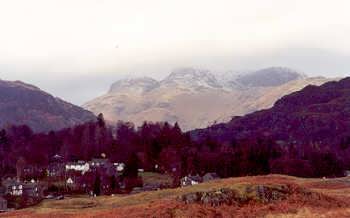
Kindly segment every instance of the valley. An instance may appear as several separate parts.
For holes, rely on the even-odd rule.
[[[73,213],[75,209],[84,208],[90,212],[85,216],[110,216],[115,213],[122,213],[132,214],[136,217],[149,213],[145,206],[159,217],[187,217],[201,213],[210,217],[219,214],[224,217],[229,217],[231,213],[240,216],[248,212],[256,216],[276,216],[280,213],[291,213],[291,216],[305,213],[316,214],[318,210],[329,210],[335,213],[347,213],[347,196],[340,194],[347,191],[349,183],[348,178],[350,166],[350,139],[349,117],[350,78],[345,78],[338,81],[327,82],[320,86],[309,85],[301,90],[282,97],[271,108],[232,118],[229,122],[215,124],[210,127],[187,132],[182,130],[178,123],[171,124],[167,122],[144,122],[140,127],[131,122],[118,121],[113,127],[104,119],[104,115],[100,114],[92,121],[48,133],[35,133],[28,125],[8,126],[0,131],[0,172],[1,176],[0,197],[6,216],[23,212],[40,216],[36,209],[44,213],[43,217],[52,215],[49,213],[63,212],[59,216],[80,216]]]
[[[173,1],[159,0],[70,0],[0,0],[0,218],[287,218],[350,218],[350,42],[350,1],[301,1],[222,0],[212,1],[186,0]]]

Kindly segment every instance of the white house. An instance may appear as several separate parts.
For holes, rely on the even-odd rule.
[[[2,182],[2,184],[5,188],[5,194],[9,194],[13,196],[21,196],[23,193],[23,183],[17,180],[17,179],[8,178]]]
[[[73,179],[72,178],[68,178],[66,182],[66,183],[70,185],[74,183]]]
[[[11,186],[11,189],[10,194],[14,196],[21,196],[23,193],[23,185],[21,184],[15,184]]]
[[[124,171],[126,165],[123,163],[113,163],[113,164],[116,168],[117,172],[121,172]]]
[[[194,176],[188,175],[190,176],[186,176],[181,179],[181,185],[182,187],[187,186],[194,185],[198,184],[202,182],[202,178],[198,175]]]
[[[104,158],[93,158],[90,162],[91,165],[95,167],[102,167],[108,164],[109,163],[110,163],[108,159]]]
[[[84,174],[90,170],[90,166],[89,163],[83,161],[79,161],[77,162],[73,162],[67,163],[65,167],[66,169],[66,171],[72,170],[75,171],[79,171],[83,174]]]

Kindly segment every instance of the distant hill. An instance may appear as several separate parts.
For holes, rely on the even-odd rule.
[[[230,120],[232,116],[239,116],[259,110],[271,107],[275,101],[283,96],[292,92],[297,91],[310,84],[319,85],[332,79],[317,77],[308,77],[303,74],[291,69],[279,67],[272,67],[256,71],[243,73],[236,73],[232,72],[220,73],[197,69],[189,68],[182,68],[175,70],[167,77],[160,81],[146,77],[122,80],[116,82],[111,86],[110,91],[106,94],[90,101],[82,106],[96,114],[103,113],[106,119],[114,122],[118,120],[132,121],[137,125],[141,125],[143,121],[167,121],[171,123],[178,122],[183,130],[188,130],[207,127],[215,122],[225,122]]]
[[[279,86],[294,80],[302,79],[306,78],[306,76],[297,72],[297,71],[291,69],[279,67],[270,67],[272,68],[267,68],[243,75],[241,75],[237,77],[237,81],[243,85],[253,87],[264,87]]]
[[[312,145],[315,147],[332,148],[332,150],[342,149],[334,146],[341,145],[345,150],[350,144],[350,78],[346,78],[336,82],[328,82],[320,86],[309,85],[300,91],[295,92],[282,98],[276,102],[272,108],[252,113],[242,117],[235,117],[230,122],[214,125],[205,129],[193,131],[192,134],[193,138],[198,139],[209,136],[221,142],[230,143],[234,140],[247,138],[262,137],[272,138],[280,144],[296,145],[300,146],[307,145]]]
[[[63,128],[96,119],[92,113],[72,104],[68,103],[45,92],[34,86],[18,81],[8,81],[0,80],[0,127],[3,127],[7,125],[20,125],[25,124],[31,127],[36,132],[62,129]]]

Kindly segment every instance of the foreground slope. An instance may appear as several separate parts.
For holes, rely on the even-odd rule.
[[[350,182],[349,178],[329,179],[305,179],[287,176],[275,175],[267,175],[268,176],[245,177],[224,179],[185,188],[171,189],[124,196],[90,198],[86,197],[79,197],[67,198],[61,201],[46,200],[36,207],[2,214],[0,217],[103,217],[287,217],[350,217]]]
[[[172,123],[178,122],[184,131],[197,128],[203,128],[216,122],[230,121],[231,117],[245,114],[262,109],[271,107],[275,101],[283,96],[292,92],[297,91],[310,84],[319,85],[331,80],[323,77],[308,78],[304,75],[292,70],[286,68],[274,67],[240,75],[237,75],[231,72],[223,74],[216,73],[205,70],[186,68],[175,70],[167,77],[163,80],[159,81],[147,77],[123,80],[117,82],[112,85],[108,93],[86,103],[83,107],[97,114],[103,113],[106,119],[112,121],[122,120],[134,122],[137,125],[141,125],[143,121],[167,121]]]
[[[20,125],[25,124],[31,127],[35,131],[43,131],[56,130],[93,120],[95,116],[90,112],[79,107],[66,102],[47,93],[34,86],[18,81],[13,82],[9,81],[0,80],[0,127],[3,127],[7,125]]]

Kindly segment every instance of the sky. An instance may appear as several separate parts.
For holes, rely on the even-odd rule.
[[[8,80],[20,80],[36,85],[54,95],[79,105],[106,92],[111,84],[118,79],[131,76],[149,76],[160,79],[170,73],[172,69],[182,67],[195,67],[218,71],[236,71],[251,70],[273,66],[283,66],[293,68],[311,76],[321,75],[331,77],[347,76],[350,71],[350,0],[219,0],[113,0],[0,0],[0,78]]]

